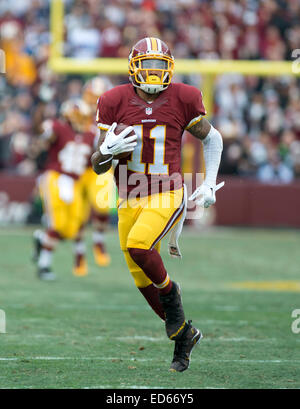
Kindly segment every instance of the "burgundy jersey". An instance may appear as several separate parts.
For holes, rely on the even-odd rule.
[[[70,176],[75,179],[78,179],[90,165],[90,158],[94,148],[94,142],[95,136],[92,132],[76,133],[69,124],[58,120],[47,120],[47,128],[51,127],[52,132],[55,136],[54,142],[50,146],[45,166],[46,170],[53,170]]]
[[[121,159],[115,170],[115,177],[120,197],[127,197],[129,192],[136,187],[143,190],[143,196],[154,192],[172,190],[182,187],[181,162],[181,145],[183,133],[200,120],[206,113],[203,103],[201,92],[195,87],[180,83],[173,83],[151,103],[147,103],[137,95],[133,86],[129,84],[118,86],[101,95],[98,101],[96,120],[100,129],[107,130],[113,122],[122,123],[133,126],[138,138],[136,147],[132,154],[125,159]],[[128,167],[124,176],[124,165]]]

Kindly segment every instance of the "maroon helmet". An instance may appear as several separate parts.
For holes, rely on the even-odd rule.
[[[135,44],[131,50],[129,57],[129,77],[133,85],[143,90],[144,92],[153,94],[165,90],[169,85],[173,76],[174,66],[174,58],[171,54],[169,47],[164,42],[157,38],[150,37],[146,37]]]

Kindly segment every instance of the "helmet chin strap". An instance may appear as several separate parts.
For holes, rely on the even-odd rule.
[[[160,92],[166,89],[168,86],[160,84],[136,84],[130,76],[129,79],[133,86],[140,89],[146,93],[151,94],[155,94]]]
[[[155,94],[160,92],[164,90],[164,86],[159,84],[140,84],[140,89],[147,93],[151,94]]]

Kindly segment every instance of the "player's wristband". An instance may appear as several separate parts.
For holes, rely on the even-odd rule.
[[[98,164],[99,166],[104,164],[112,160],[113,159],[113,155],[111,155],[111,157],[103,161]]]

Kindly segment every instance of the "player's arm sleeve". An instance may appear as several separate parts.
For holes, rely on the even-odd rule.
[[[205,182],[211,187],[215,186],[219,167],[220,165],[221,157],[223,149],[223,144],[222,137],[219,131],[211,125],[210,130],[204,139],[202,139],[203,145],[203,152],[206,170],[205,175]]]
[[[191,134],[202,141],[203,145],[203,153],[206,171],[205,182],[211,187],[215,186],[216,180],[217,175],[219,167],[223,148],[223,144],[222,137],[219,131],[212,126],[204,117],[203,119],[192,126],[189,130]]]
[[[102,131],[107,131],[111,125],[114,121],[113,118],[113,114],[114,110],[110,106],[107,96],[103,95],[98,100],[96,115],[96,121],[98,129]]]
[[[223,148],[223,144],[222,137],[219,131],[212,126],[206,118],[204,118],[206,111],[202,99],[202,95],[200,91],[194,87],[189,88],[190,103],[186,104],[188,115],[186,118],[187,122],[189,120],[185,129],[189,131],[194,136],[202,141],[203,145],[203,153],[205,165],[205,182],[211,187],[215,186]]]

